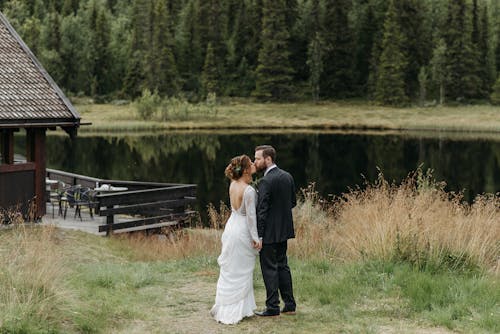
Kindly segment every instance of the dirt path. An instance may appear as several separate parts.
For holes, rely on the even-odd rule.
[[[444,334],[455,333],[446,329],[436,328],[420,327],[415,323],[405,319],[389,319],[381,317],[376,319],[351,319],[345,323],[340,319],[336,320],[329,316],[329,320],[322,317],[317,318],[317,312],[310,306],[304,303],[300,307],[296,316],[281,316],[277,318],[260,318],[254,317],[245,319],[237,325],[223,325],[216,322],[209,316],[209,311],[214,301],[217,272],[200,272],[186,280],[175,289],[165,289],[165,294],[159,304],[152,306],[148,318],[140,321],[133,321],[122,329],[122,333],[164,333],[181,334],[202,333],[206,334],[221,333],[350,333],[383,333]],[[256,288],[256,298],[258,307],[262,307],[265,296],[263,289]]]

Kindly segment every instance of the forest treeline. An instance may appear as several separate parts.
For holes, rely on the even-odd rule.
[[[141,95],[144,90],[157,91],[160,96],[184,96],[191,100],[197,100],[211,93],[221,96],[253,97],[265,100],[364,98],[388,105],[404,105],[417,101],[435,101],[439,103],[484,100],[500,101],[500,1],[494,0],[85,0],[0,0],[1,10],[54,79],[67,93],[106,99],[124,98],[133,99]]]

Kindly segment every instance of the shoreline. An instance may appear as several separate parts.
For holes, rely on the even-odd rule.
[[[208,131],[218,131],[229,132],[233,131],[248,132],[262,131],[269,132],[332,131],[385,132],[389,131],[403,133],[408,132],[485,134],[491,136],[500,135],[500,107],[489,105],[419,108],[415,107],[405,108],[392,108],[373,106],[367,103],[343,102],[325,102],[321,104],[280,104],[238,103],[219,105],[216,117],[198,113],[189,114],[187,119],[175,119],[164,121],[158,119],[140,120],[133,104],[124,105],[100,104],[75,104],[82,117],[82,123],[91,123],[80,128],[80,134],[106,132],[140,132],[191,131],[195,132]]]

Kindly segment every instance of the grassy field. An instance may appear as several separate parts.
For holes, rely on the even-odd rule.
[[[0,333],[448,333],[498,333],[500,329],[500,204],[498,197],[482,197],[470,206],[451,196],[420,173],[398,186],[390,185],[382,178],[364,191],[355,191],[332,202],[322,201],[312,188],[305,190],[295,213],[297,238],[290,242],[290,259],[298,308],[297,315],[269,319],[249,318],[236,325],[220,325],[211,319],[208,312],[214,301],[218,270],[216,259],[220,249],[220,229],[193,228],[176,235],[175,239],[152,237],[104,238],[77,232],[63,231],[50,226],[17,227],[0,231]],[[263,306],[266,293],[257,266],[254,281],[258,305]],[[217,209],[210,214],[214,228],[223,217]]]
[[[138,116],[135,105],[85,104],[81,100],[74,103],[81,115],[83,122],[89,122],[93,125],[82,127],[81,132],[126,131],[157,131],[170,129],[327,129],[399,130],[487,132],[500,132],[500,107],[488,105],[477,105],[452,107],[406,108],[391,108],[372,105],[365,102],[325,102],[317,104],[307,103],[249,103],[229,100],[217,107],[217,115],[208,115],[194,111],[186,117],[164,121],[157,117],[147,121],[141,120]]]

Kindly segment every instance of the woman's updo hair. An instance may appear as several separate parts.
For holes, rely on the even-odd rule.
[[[237,180],[242,177],[244,171],[251,167],[251,159],[246,155],[241,155],[233,158],[231,160],[227,167],[226,166],[225,173],[226,177],[227,177],[232,180]]]

